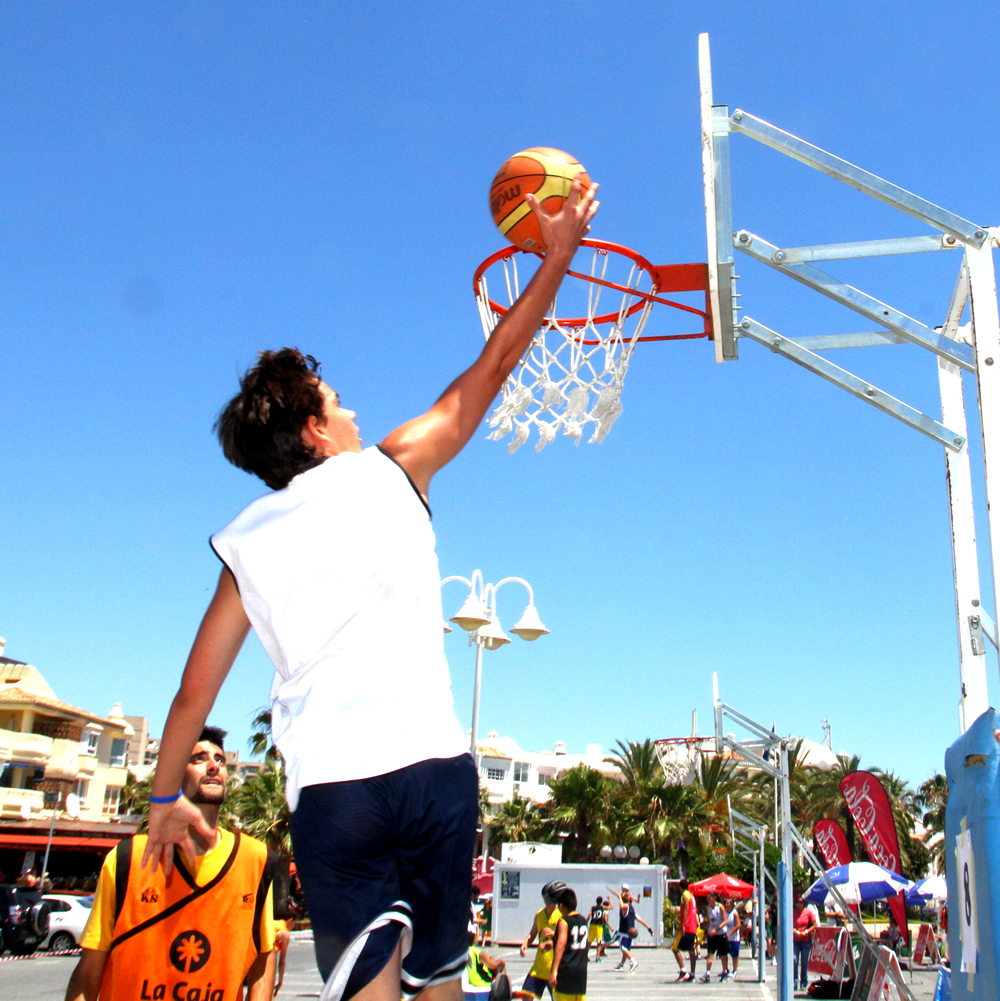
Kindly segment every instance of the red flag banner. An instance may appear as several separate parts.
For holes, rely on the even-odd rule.
[[[872,861],[894,872],[900,872],[900,859],[896,826],[889,799],[879,779],[870,773],[859,771],[847,775],[840,783],[840,788],[852,818]]]
[[[845,832],[837,821],[828,819],[818,821],[814,826],[813,833],[814,843],[824,861],[827,868],[850,863],[851,859]]]
[[[896,873],[900,873],[900,856],[895,821],[888,797],[879,779],[871,773],[859,771],[848,775],[838,784],[852,818],[872,861]],[[905,915],[904,895],[902,893],[887,901],[905,941],[909,946],[909,933]]]

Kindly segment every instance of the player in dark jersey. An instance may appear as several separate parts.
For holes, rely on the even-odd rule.
[[[563,918],[557,929],[551,977],[549,983],[554,992],[555,1001],[585,1001],[588,960],[588,919],[576,912],[577,898],[573,890],[568,888],[559,893],[558,908]]]

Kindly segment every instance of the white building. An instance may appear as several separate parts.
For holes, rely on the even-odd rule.
[[[577,765],[583,764],[598,771],[607,777],[620,781],[621,773],[618,767],[603,761],[607,754],[600,744],[589,744],[583,754],[569,754],[563,741],[557,741],[553,749],[535,752],[523,750],[511,737],[499,737],[495,731],[490,731],[477,746],[481,785],[488,791],[490,804],[494,806],[510,801],[517,797],[543,803],[550,797],[549,783]]]

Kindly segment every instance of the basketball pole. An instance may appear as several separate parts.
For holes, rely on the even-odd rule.
[[[1000,567],[1000,494],[992,504],[990,479],[1000,479],[1000,320],[992,248],[1000,236],[1000,229],[984,228],[741,110],[714,104],[708,34],[699,35],[702,150],[710,286],[717,362],[737,359],[739,338],[748,337],[943,445],[945,453],[959,648],[960,681],[959,718],[962,732],[989,707],[984,641],[998,645],[997,626],[983,604],[975,526],[974,494],[967,440],[967,414],[962,382],[962,370],[976,375],[986,499],[990,532],[989,561],[994,582]],[[733,228],[729,136],[735,133],[751,138],[933,227],[940,234],[802,247],[777,247],[757,234]],[[814,266],[818,262],[951,250],[964,251],[961,269],[943,327],[932,328]],[[882,329],[866,332],[790,338],[739,312],[732,253],[735,249],[860,314]],[[940,421],[840,367],[818,352],[841,348],[864,348],[907,343],[917,345],[937,355],[942,416]],[[971,300],[971,324],[959,328],[966,302]],[[996,583],[991,604],[996,610]]]

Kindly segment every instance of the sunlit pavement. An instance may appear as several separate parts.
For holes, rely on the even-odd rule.
[[[633,951],[639,967],[631,974],[613,972],[620,954],[611,952],[602,964],[589,963],[587,1001],[638,1001],[644,999],[687,1001],[708,996],[740,1001],[777,1001],[775,966],[768,965],[765,985],[756,984],[756,966],[746,958],[742,960],[737,980],[718,981],[719,964],[714,962],[712,983],[676,983],[677,965],[669,949],[637,949]],[[76,957],[39,957],[0,963],[0,998],[4,1001],[62,1001],[70,974],[76,962]],[[297,937],[289,947],[284,987],[278,999],[319,997],[321,982],[316,971],[311,940]],[[531,954],[523,959],[516,948],[488,947],[487,951],[506,960],[513,989],[518,990],[531,965]],[[937,974],[930,971],[915,971],[911,985],[909,972],[903,975],[918,1001],[932,1001]],[[697,971],[699,975],[705,970],[701,960]]]

